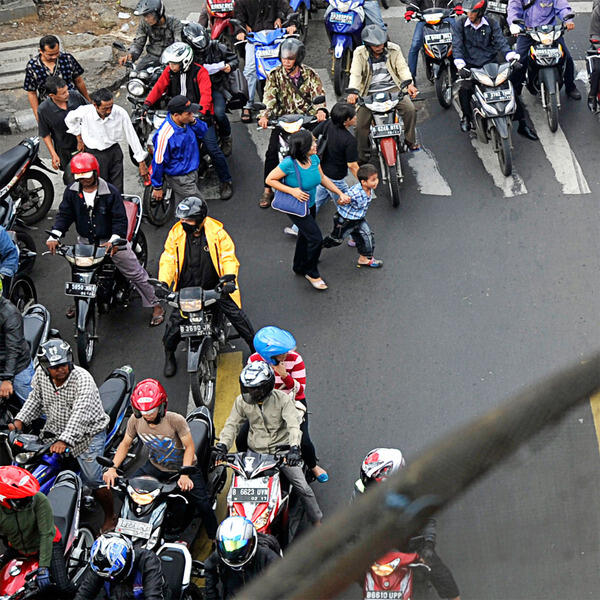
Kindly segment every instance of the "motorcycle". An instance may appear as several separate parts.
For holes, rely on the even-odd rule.
[[[290,0],[290,5],[292,12],[298,14],[297,23],[298,35],[301,41],[304,43],[306,42],[311,11],[311,0]]]
[[[38,169],[42,169],[52,174],[57,173],[46,166],[39,157],[40,138],[36,136],[23,140],[16,146],[0,155],[0,202],[12,197],[15,202],[20,201],[16,208],[19,217],[26,225],[31,225],[42,220],[51,208],[54,198],[54,190],[52,182],[46,174]]]
[[[6,297],[23,313],[29,307],[37,302],[37,293],[35,285],[32,279],[27,275],[30,271],[37,255],[37,253],[23,246],[19,250],[19,262],[17,272],[11,277],[6,276],[2,277]],[[13,242],[18,247],[17,233],[13,230],[6,231]]]
[[[429,567],[420,561],[420,557],[415,553],[408,554],[395,551],[390,551],[375,562],[366,573],[363,589],[363,599],[369,599],[386,600],[390,599],[405,600],[413,600],[413,570],[420,568],[430,571]]]
[[[90,244],[81,244],[67,245],[59,244],[56,252],[67,260],[71,266],[71,281],[65,282],[65,294],[75,298],[75,336],[77,340],[77,352],[79,363],[83,368],[88,368],[92,360],[98,336],[97,327],[97,313],[106,314],[116,303],[127,308],[132,290],[132,284],[125,279],[106,252],[106,247]],[[144,233],[140,228],[143,215],[141,199],[137,196],[123,195],[128,222],[127,239],[119,238],[111,244],[119,249],[129,241],[142,267],[146,266],[148,254],[148,244]],[[51,237],[55,237],[51,231],[46,231]]]
[[[516,109],[516,99],[515,92],[509,77],[517,61],[513,61],[504,64],[491,63],[479,68],[463,69],[465,75],[461,80],[471,80],[475,82],[474,92],[470,100],[476,133],[480,142],[487,143],[491,140],[496,153],[501,171],[506,177],[512,173],[512,140],[511,133],[512,115]]]
[[[214,440],[214,427],[210,413],[206,407],[201,407],[194,410],[186,417],[196,449],[197,465],[193,467],[182,467],[165,483],[151,476],[145,475],[125,479],[122,469],[118,469],[114,489],[124,496],[119,518],[115,530],[131,539],[134,544],[155,551],[169,538],[178,539],[181,534],[190,524],[194,515],[194,508],[179,488],[177,481],[180,475],[193,473],[197,468],[201,469],[205,478],[210,496],[213,501],[224,486],[227,474],[223,468],[209,471],[211,460],[211,446]],[[104,467],[110,468],[113,464],[112,459],[105,457],[97,457],[98,462]]]
[[[362,44],[361,35],[365,20],[365,15],[363,5],[365,0],[329,0],[329,5],[325,11],[324,20],[327,33],[329,37],[332,50],[332,72],[334,83],[334,91],[337,96],[341,96],[348,85],[354,49]]]
[[[590,46],[586,52],[586,69],[591,84],[592,72],[600,70],[600,40],[594,38],[590,38]],[[598,112],[598,107],[600,107],[600,86],[596,93],[596,112]]]
[[[510,28],[507,21],[508,0],[490,0],[488,3],[487,12],[490,13],[500,26],[505,37],[512,48],[516,40],[515,36],[510,32]]]
[[[235,0],[206,0],[206,5],[210,29],[211,39],[216,40],[223,44],[231,51],[235,52],[235,46],[234,29],[231,20],[234,16]]]
[[[531,46],[527,63],[526,80],[526,86],[532,95],[540,94],[542,105],[545,111],[549,127],[552,132],[556,132],[558,125],[558,110],[560,106],[560,90],[563,84],[563,79],[565,64],[565,52],[559,40],[566,30],[565,23],[544,25],[526,29],[522,19],[515,19],[514,23],[521,26],[525,30],[518,35],[525,35],[531,38],[536,43]],[[565,15],[565,21],[573,19],[574,14]]]
[[[19,271],[27,275],[33,268],[37,254],[35,242],[33,238],[25,229],[25,223],[19,216],[19,212],[22,201],[19,197],[14,201],[10,195],[0,198],[0,223],[10,235],[13,242],[17,245],[20,254],[19,259]]]
[[[193,560],[189,548],[185,543],[179,542],[168,542],[162,544],[156,552],[161,561],[163,575],[171,592],[171,600],[201,600],[204,596],[195,583],[191,582],[191,577],[198,578],[204,576],[204,565],[199,561]]]

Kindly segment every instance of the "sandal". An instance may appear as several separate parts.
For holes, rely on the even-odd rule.
[[[313,278],[307,275],[305,275],[305,277],[309,282],[312,286],[314,288],[318,290],[327,290],[328,288],[327,284],[326,284],[322,278]]]
[[[246,123],[251,123],[252,121],[252,114],[250,109],[248,108],[244,108],[242,109],[241,118],[241,122]]]
[[[273,193],[271,192],[263,192],[263,193],[259,201],[259,207],[264,209],[269,208],[273,199]]]
[[[158,315],[153,315],[151,318],[149,325],[151,327],[155,327],[160,325],[164,322],[165,316],[165,312],[163,308],[163,312]]]
[[[373,256],[368,263],[362,263],[358,262],[356,266],[357,266],[357,268],[367,267],[372,268],[379,268],[383,266],[383,260],[375,259]]]
[[[409,151],[413,152],[421,150],[421,146],[417,143],[408,146],[409,150]]]

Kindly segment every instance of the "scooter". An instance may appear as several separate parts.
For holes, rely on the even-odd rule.
[[[329,0],[329,5],[325,11],[324,20],[327,33],[329,37],[332,51],[332,72],[334,83],[334,91],[337,96],[341,96],[348,85],[354,49],[362,44],[361,35],[365,20],[364,6],[364,0]]]
[[[206,5],[209,22],[211,39],[216,40],[223,44],[231,51],[236,52],[235,47],[234,28],[230,21],[234,16],[235,0],[206,0]]]
[[[298,14],[297,25],[299,38],[300,38],[302,42],[307,42],[306,41],[311,13],[311,0],[290,0],[290,5],[292,12]]]
[[[193,560],[189,548],[185,543],[179,542],[167,542],[162,544],[156,552],[161,561],[163,575],[171,592],[171,600],[198,600],[204,597],[196,584],[191,581],[192,577],[197,578],[204,577],[204,566],[202,562]]]
[[[510,31],[510,28],[507,21],[508,0],[488,0],[487,12],[491,14],[494,19],[498,22],[506,39],[511,47],[513,46],[516,39]]]
[[[0,201],[4,201],[10,195],[14,201],[21,201],[17,205],[18,215],[26,225],[31,225],[42,220],[51,208],[54,198],[54,190],[52,182],[46,174],[38,169],[42,169],[52,174],[56,174],[56,172],[46,167],[39,157],[39,137],[35,136],[23,140],[16,146],[0,155]]]
[[[372,599],[385,600],[389,599],[406,600],[413,600],[413,570],[421,568],[430,571],[429,567],[420,561],[419,555],[415,553],[406,554],[395,551],[391,551],[376,561],[366,573],[363,589],[363,599]]]

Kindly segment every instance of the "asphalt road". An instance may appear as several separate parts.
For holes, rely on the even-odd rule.
[[[514,164],[519,176],[506,185],[494,178],[494,158],[482,161],[468,137],[459,131],[456,111],[444,111],[433,98],[419,102],[419,137],[427,150],[408,160],[401,210],[392,209],[382,188],[367,217],[376,236],[376,255],[386,261],[382,271],[356,270],[356,251],[345,246],[324,252],[320,269],[331,289],[319,294],[290,271],[294,242],[282,234],[285,217],[256,207],[262,186],[262,157],[257,152],[257,132],[234,123],[234,156],[230,162],[236,188],[230,202],[210,201],[210,215],[222,221],[236,243],[244,306],[256,328],[274,323],[294,332],[308,367],[308,394],[312,436],[331,479],[316,490],[326,515],[346,504],[364,454],[375,446],[397,446],[411,459],[446,432],[491,409],[508,396],[599,347],[598,269],[600,265],[596,122],[582,103],[564,100],[559,121],[565,136],[550,138],[544,123],[536,124],[545,137],[539,144],[514,136]],[[595,509],[599,494],[598,441],[587,402],[460,498],[439,517],[438,551],[456,575],[464,599],[599,598],[599,521]],[[101,338],[92,371],[99,381],[118,365],[132,364],[138,379],[162,376],[161,330],[149,329],[138,298],[126,312],[116,312],[100,321]],[[72,324],[63,316],[67,301],[61,285],[68,275],[67,263],[58,257],[39,256],[33,274],[41,301],[51,309],[54,324],[72,341]],[[329,67],[324,28],[318,19],[310,24],[307,63],[322,70]],[[187,382],[182,372],[174,379],[164,381],[173,408],[183,411],[187,402]],[[156,274],[158,255],[168,230],[145,225],[150,247],[150,271]],[[576,60],[583,58],[589,15],[581,15],[569,40]],[[413,27],[391,17],[391,36],[407,50]],[[324,231],[331,227],[331,205],[318,217]],[[41,247],[49,220],[33,233]],[[140,189],[131,166],[127,192]],[[422,193],[433,180],[439,195]],[[188,9],[179,1],[173,9],[185,17]],[[432,591],[421,590],[417,598],[436,597]],[[344,597],[359,598],[357,586]],[[6,147],[20,136],[4,137]]]

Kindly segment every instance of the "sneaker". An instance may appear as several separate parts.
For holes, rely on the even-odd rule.
[[[352,238],[349,238],[347,242],[347,245],[350,247],[356,247],[356,244]]]
[[[381,268],[383,265],[383,260],[377,259],[376,260],[373,256],[368,263],[360,264],[362,263],[357,262],[356,266],[359,268]]]
[[[298,232],[292,227],[285,227],[283,231],[285,235],[286,234],[292,236],[298,236]]]

